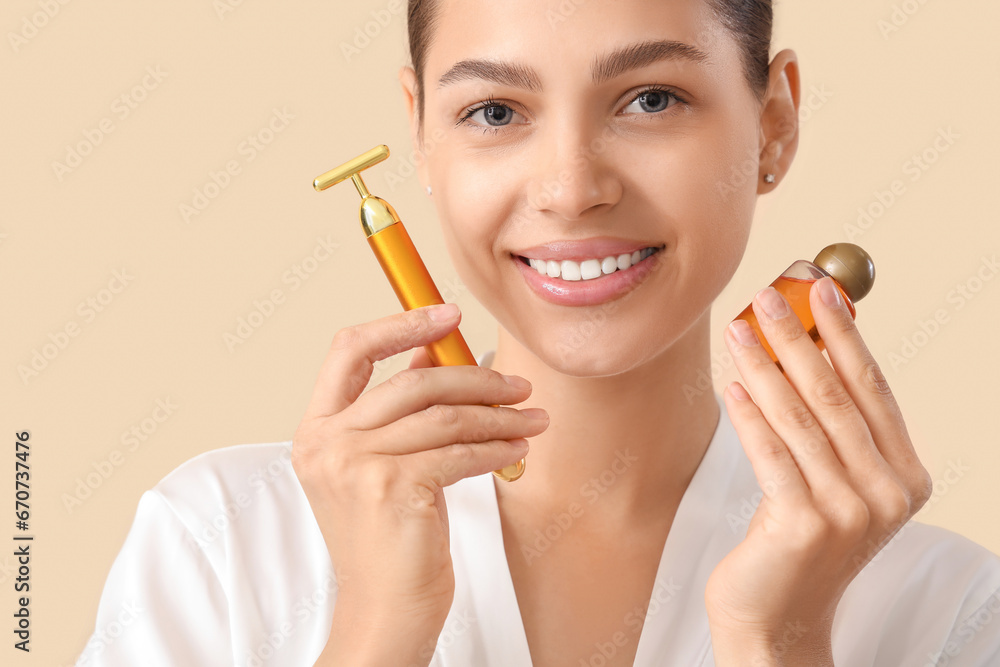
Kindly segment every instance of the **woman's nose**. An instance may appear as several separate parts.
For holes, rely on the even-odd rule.
[[[553,129],[548,136],[538,142],[538,156],[531,161],[537,166],[528,187],[528,206],[531,213],[549,212],[567,220],[577,220],[591,209],[604,205],[613,205],[621,196],[621,183],[616,174],[613,157],[615,137],[608,132],[602,132],[602,126],[589,126],[578,122]]]

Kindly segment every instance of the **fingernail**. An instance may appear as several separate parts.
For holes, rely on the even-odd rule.
[[[789,311],[787,304],[782,297],[772,285],[757,292],[757,299],[766,314],[772,319],[780,319],[788,315]]]
[[[734,382],[729,385],[729,390],[731,395],[737,400],[742,401],[747,400],[751,397],[742,386],[742,385],[737,382]]]
[[[548,413],[545,410],[537,408],[531,408],[527,409],[521,410],[522,415],[534,420],[543,420],[548,421],[549,419]]]
[[[527,380],[521,377],[513,375],[503,375],[504,380],[509,384],[519,389],[531,389],[531,384]]]
[[[453,303],[446,303],[448,304],[438,305],[428,310],[428,315],[433,321],[440,322],[446,322],[456,318],[459,313],[459,309],[457,305]]]
[[[734,338],[741,344],[745,346],[753,346],[759,344],[759,340],[750,325],[744,319],[736,319],[729,324],[729,329]]]
[[[841,300],[840,292],[834,284],[834,279],[825,277],[818,281],[817,289],[819,290],[821,299],[826,306],[832,308],[840,308]]]

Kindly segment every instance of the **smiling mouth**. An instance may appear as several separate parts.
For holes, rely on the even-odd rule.
[[[664,249],[664,245],[657,247],[649,247],[629,253],[589,259],[579,261],[569,260],[548,260],[534,259],[519,255],[513,256],[542,275],[569,281],[584,281],[597,279],[617,272],[626,270]]]

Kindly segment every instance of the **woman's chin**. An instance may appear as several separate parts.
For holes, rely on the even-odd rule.
[[[541,361],[554,370],[564,375],[575,377],[606,377],[624,374],[648,362],[656,355],[652,352],[644,351],[642,347],[631,343],[610,344],[596,341],[581,345],[573,345],[577,341],[559,340],[554,342],[543,343],[534,349],[534,353]]]

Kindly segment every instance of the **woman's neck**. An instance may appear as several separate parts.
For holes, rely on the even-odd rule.
[[[531,397],[513,408],[541,407],[551,415],[548,430],[531,438],[524,476],[511,483],[495,480],[499,502],[520,512],[537,513],[539,520],[568,510],[575,501],[581,514],[579,519],[596,527],[655,520],[661,507],[676,506],[699,465],[719,422],[719,408],[710,379],[709,310],[662,355],[622,375],[594,378],[573,377],[551,369],[501,327],[492,368],[500,373],[521,375],[533,384]]]

